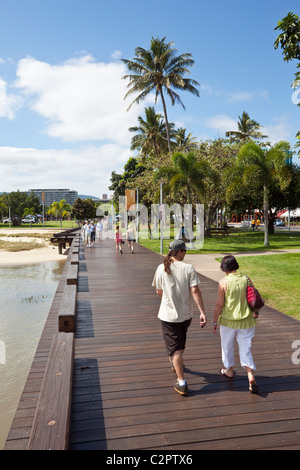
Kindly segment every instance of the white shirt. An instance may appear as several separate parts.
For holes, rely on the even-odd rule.
[[[159,265],[156,271],[152,284],[155,288],[163,291],[158,317],[161,320],[169,322],[182,322],[189,319],[193,316],[193,297],[189,288],[200,284],[199,279],[194,267],[190,264],[181,261],[177,261],[170,264],[171,274],[166,273],[164,270],[164,264]]]

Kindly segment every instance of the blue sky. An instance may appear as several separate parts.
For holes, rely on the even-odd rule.
[[[134,106],[130,112],[125,111],[131,100],[123,101],[127,84],[120,78],[127,72],[119,58],[133,58],[136,46],[149,48],[151,37],[166,37],[167,41],[174,41],[179,53],[190,52],[195,60],[190,77],[200,82],[200,98],[184,93],[179,94],[187,109],[167,103],[170,121],[185,128],[200,140],[224,137],[226,130],[233,130],[240,115],[244,110],[264,127],[263,131],[273,143],[283,139],[295,144],[295,135],[300,129],[300,108],[295,105],[298,99],[291,87],[297,62],[284,63],[281,50],[274,51],[273,43],[278,33],[274,31],[278,21],[290,11],[300,15],[299,0],[226,0],[205,1],[151,0],[109,0],[0,0],[0,191],[27,190],[31,188],[67,188],[99,197],[104,193],[109,193],[111,171],[121,172],[129,156],[136,156],[130,150],[131,135],[128,130],[144,112],[144,107],[155,104],[151,96],[139,106]],[[162,111],[159,101],[156,107],[158,113]]]

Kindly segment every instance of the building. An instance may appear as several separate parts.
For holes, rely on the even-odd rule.
[[[44,202],[45,205],[46,206],[50,206],[54,202],[59,202],[63,199],[65,199],[67,203],[73,206],[75,201],[78,197],[78,192],[67,189],[28,189],[28,194],[34,193],[35,196],[39,197],[41,205]],[[43,202],[43,195],[45,200]]]

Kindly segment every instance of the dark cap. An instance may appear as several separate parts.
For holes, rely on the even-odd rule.
[[[173,240],[169,246],[169,247],[172,251],[185,250],[185,251],[187,250],[186,245],[183,240]]]

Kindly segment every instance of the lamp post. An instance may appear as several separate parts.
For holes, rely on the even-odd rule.
[[[163,254],[163,185],[161,182],[160,187],[160,254]]]
[[[137,213],[137,234],[136,238],[138,244],[139,241],[139,191],[137,187],[136,192],[136,197]]]

